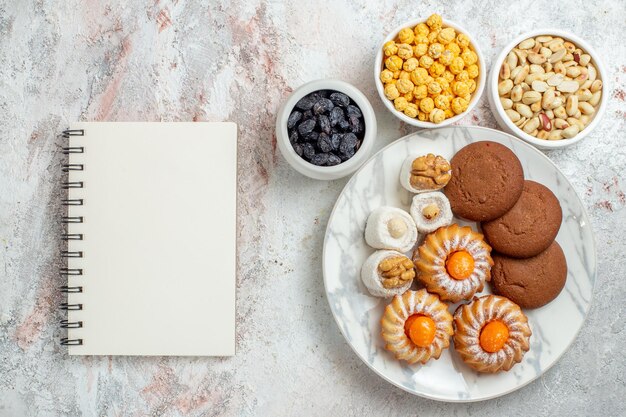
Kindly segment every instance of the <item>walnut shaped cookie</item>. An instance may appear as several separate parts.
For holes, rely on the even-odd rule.
[[[400,178],[401,185],[410,192],[415,193],[429,192],[439,190],[446,186],[451,178],[451,166],[449,162],[440,155],[429,154],[421,156],[411,156],[406,159],[401,167]]]

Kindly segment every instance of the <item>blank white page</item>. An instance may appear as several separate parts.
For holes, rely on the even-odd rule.
[[[70,322],[83,321],[83,328],[68,330],[68,339],[82,339],[83,345],[68,347],[71,355],[233,355],[235,351],[236,206],[237,127],[234,123],[104,123],[73,123],[71,129],[84,129],[84,136],[70,136],[70,146],[84,147],[84,154],[70,154],[70,164],[84,164],[84,171],[69,171],[69,181],[83,181],[84,189],[69,189],[69,199],[83,199],[83,206],[68,206],[68,216],[83,216],[83,223],[69,224],[68,232],[84,234],[83,241],[69,241],[68,251],[83,251],[83,258],[68,258],[68,268],[83,268],[83,276],[68,276],[68,286],[83,286],[83,293],[68,294],[68,303],[82,303],[83,310],[68,312]]]

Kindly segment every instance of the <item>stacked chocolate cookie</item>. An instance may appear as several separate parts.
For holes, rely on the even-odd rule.
[[[547,187],[534,181],[524,180],[523,169],[519,160],[509,148],[494,142],[483,141],[464,146],[451,160],[452,178],[444,190],[456,215],[471,220],[480,222],[486,240],[496,252],[492,255],[494,263],[491,273],[493,290],[498,294],[505,296],[524,308],[537,308],[545,305],[557,297],[565,285],[567,274],[567,264],[562,249],[555,240],[562,221],[562,212],[558,199]]]

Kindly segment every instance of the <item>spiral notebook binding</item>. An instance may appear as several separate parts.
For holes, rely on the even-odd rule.
[[[84,136],[84,130],[82,129],[67,129],[62,132],[62,136],[65,138],[69,138],[71,136]]]
[[[79,303],[61,303],[60,308],[61,310],[72,311],[79,311],[83,310],[83,304]]]
[[[62,190],[68,190],[61,200],[62,206],[66,207],[67,212],[61,217],[61,222],[66,228],[61,235],[61,239],[66,242],[66,247],[60,253],[62,259],[70,259],[83,258],[83,251],[77,249],[75,245],[84,240],[84,234],[73,229],[84,223],[84,218],[78,210],[85,204],[85,199],[76,197],[75,193],[84,188],[84,182],[74,176],[80,176],[85,167],[80,155],[73,158],[72,154],[85,154],[85,148],[82,143],[78,144],[73,142],[81,139],[70,139],[74,137],[86,136],[84,129],[67,129],[62,132],[62,138],[69,139],[67,145],[62,147],[62,153],[68,156],[69,160],[62,164],[61,169],[66,175],[61,185]],[[67,264],[59,269],[60,279],[64,281],[58,290],[65,296],[73,295],[65,302],[60,304],[59,308],[65,312],[83,311],[83,304],[77,301],[75,295],[83,293],[83,285],[71,285],[68,281],[71,277],[82,278],[84,274],[83,268],[70,268]],[[59,343],[63,346],[83,346],[83,339],[69,333],[66,337],[62,337]],[[69,318],[59,321],[60,329],[83,329],[83,320],[71,320]],[[78,157],[78,161],[72,160]]]
[[[60,344],[64,346],[78,346],[83,345],[83,339],[76,339],[62,338]]]
[[[62,150],[63,154],[78,153],[84,153],[84,147],[63,147]]]
[[[83,223],[83,219],[84,220],[82,216],[63,216],[62,219],[62,223]]]
[[[83,287],[81,286],[62,286],[58,289],[63,293],[82,293],[83,291]]]
[[[63,199],[62,201],[62,205],[78,205],[82,206],[83,204],[83,199]]]
[[[74,182],[63,182],[61,186],[63,189],[80,188],[84,188],[84,183],[81,181],[78,181]]]
[[[81,276],[83,275],[83,271],[82,269],[72,268],[60,268],[60,272],[59,272],[61,276]]]
[[[83,326],[83,322],[81,321],[72,322],[67,320],[61,320],[60,323],[60,327],[63,328],[82,328]]]
[[[76,171],[83,171],[84,169],[84,165],[82,164],[63,164],[62,166],[62,170],[63,172]]]

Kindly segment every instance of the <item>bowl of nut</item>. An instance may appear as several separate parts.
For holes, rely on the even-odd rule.
[[[477,45],[463,28],[449,20],[442,20],[441,16],[434,14],[425,20],[419,19],[407,22],[393,30],[385,39],[378,51],[374,67],[375,83],[382,101],[393,114],[405,123],[422,128],[440,127],[456,122],[466,115],[477,103],[482,93],[485,82],[485,65],[483,56]]]
[[[550,149],[566,147],[579,142],[595,128],[603,116],[606,106],[606,72],[594,49],[579,37],[563,31],[552,29],[543,29],[523,34],[507,45],[494,62],[489,78],[488,98],[496,120],[502,129],[541,149]]]
[[[362,165],[368,158],[376,136],[377,126],[374,110],[366,97],[354,86],[343,81],[331,79],[323,79],[307,83],[295,90],[282,105],[277,114],[276,127],[277,143],[282,154],[292,167],[302,174],[315,179],[328,180],[340,178],[352,173]]]

